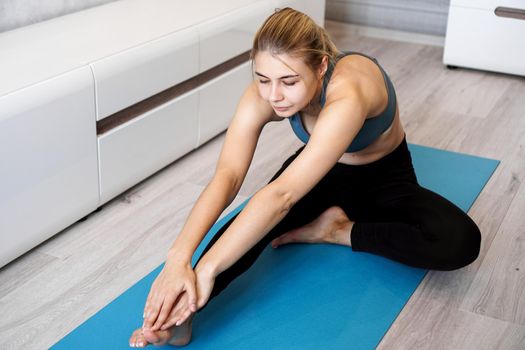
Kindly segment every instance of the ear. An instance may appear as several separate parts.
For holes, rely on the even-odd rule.
[[[328,56],[325,55],[323,58],[321,63],[319,67],[319,78],[322,79],[326,73],[326,72],[328,68]]]

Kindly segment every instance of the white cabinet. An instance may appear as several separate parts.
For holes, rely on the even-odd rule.
[[[97,92],[98,120],[106,117],[186,80],[196,75],[199,69],[198,34],[196,28],[188,28],[133,48],[124,51],[92,63],[93,74],[95,79]]]
[[[247,86],[252,81],[251,68],[251,62],[246,62],[241,65],[203,85],[199,90],[199,138],[197,146],[201,145],[227,128],[235,112],[238,103]]]
[[[199,72],[203,72],[217,65],[251,49],[254,36],[257,30],[267,17],[271,14],[273,9],[269,1],[263,0],[239,9],[205,22],[197,26],[200,39],[200,67]]]
[[[101,205],[196,147],[198,134],[198,91],[191,91],[148,112],[98,137],[100,170]]]
[[[97,208],[98,202],[98,187],[97,156],[94,91],[93,79],[89,67],[84,67],[0,97],[0,267],[50,237]]]
[[[235,111],[238,101],[251,79],[251,67],[249,61],[206,83],[200,87],[174,99],[99,136],[98,141],[100,172],[100,189],[101,205],[218,134],[226,129]]]
[[[479,1],[465,0],[452,0],[450,4],[443,61],[447,65],[465,67],[521,75],[525,75],[525,2],[521,0],[483,0]]]

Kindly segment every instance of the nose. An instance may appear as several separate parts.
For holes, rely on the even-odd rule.
[[[277,102],[282,100],[283,98],[279,84],[272,84],[270,94],[270,102]]]

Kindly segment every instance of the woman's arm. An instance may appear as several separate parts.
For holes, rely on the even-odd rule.
[[[201,194],[190,213],[188,218],[181,232],[168,252],[168,260],[173,261],[190,262],[193,254],[205,235],[225,208],[232,202],[240,189],[253,158],[259,136],[265,124],[271,120],[272,111],[270,107],[260,101],[255,85],[251,84],[242,96],[233,118],[228,128],[223,146],[218,160],[214,177]]]
[[[217,173],[201,194],[190,213],[188,218],[181,232],[170,249],[164,266],[151,287],[144,310],[144,328],[153,330],[166,329],[176,323],[181,317],[181,313],[187,313],[187,308],[194,313],[197,309],[197,292],[195,288],[196,277],[191,265],[192,255],[213,223],[225,207],[229,205],[237,192],[233,185],[232,177],[224,172]],[[183,295],[184,291],[188,295]]]
[[[201,260],[197,268],[204,268],[205,266],[214,277],[225,270],[232,265],[284,218],[293,204],[289,192],[282,190],[272,182],[255,194],[220,238],[206,254]]]
[[[288,167],[279,177],[254,195],[243,210],[220,238],[201,260],[195,270],[197,274],[202,273],[212,279],[232,265],[268,233],[279,221],[283,219],[294,204],[314,187],[328,172],[336,163],[345,152],[351,142],[362,126],[367,115],[368,105],[358,84],[343,81],[339,83],[338,89],[346,92],[342,94],[333,93],[327,96],[326,104],[319,116],[313,132],[308,143],[303,151]],[[203,307],[209,295],[204,295],[200,289],[198,307]]]
[[[196,305],[195,276],[191,266],[191,259],[196,249],[206,234],[222,212],[233,200],[239,191],[253,157],[258,138],[264,125],[271,119],[271,109],[260,102],[253,85],[250,85],[242,97],[228,129],[223,147],[217,165],[214,177],[202,192],[191,211],[180,233],[169,250],[165,266],[153,284],[147,299],[144,312],[145,318],[144,326],[154,330],[159,329],[162,325],[173,324],[182,316],[175,308],[178,298],[184,292],[188,293],[188,303],[191,310],[196,312]]]
[[[206,234],[225,208],[233,201],[238,191],[235,185],[235,180],[234,176],[225,171],[218,171],[202,192],[193,207],[181,231],[175,240],[168,252],[167,263],[177,263],[190,264],[193,255],[196,249]]]

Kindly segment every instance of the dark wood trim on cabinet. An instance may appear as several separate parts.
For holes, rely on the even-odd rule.
[[[247,51],[204,72],[194,77],[169,88],[161,92],[98,121],[96,125],[97,129],[97,135],[101,135],[116,127],[129,121],[155,108],[180,96],[187,92],[199,87],[200,86],[222,74],[248,61],[250,57],[250,51]]]

